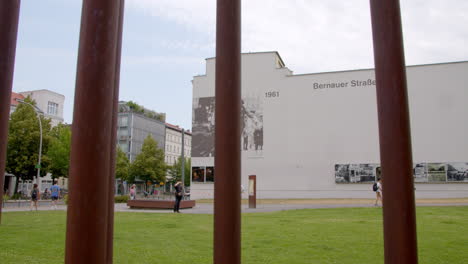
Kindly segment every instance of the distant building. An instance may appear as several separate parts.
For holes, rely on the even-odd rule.
[[[10,115],[15,111],[18,105],[19,104],[20,104],[17,100],[17,99],[22,100],[26,99],[25,98],[24,96],[18,93],[13,92],[11,93],[10,110]]]
[[[44,116],[51,119],[51,123],[52,127],[64,122],[63,111],[65,96],[61,94],[45,89],[40,90],[35,90],[31,91],[21,92],[19,94],[25,97],[29,96],[35,101],[38,108],[44,112]]]
[[[166,123],[166,135],[165,156],[165,160],[166,164],[170,165],[174,165],[178,159],[181,155],[182,151],[182,129],[181,127]],[[184,130],[184,157],[189,158],[191,154],[191,141],[192,135],[190,131]]]
[[[131,162],[134,161],[135,157],[141,152],[142,146],[145,139],[148,135],[151,135],[153,139],[157,141],[158,147],[163,150],[165,149],[165,134],[166,130],[165,125],[165,114],[152,111],[137,105],[131,102],[123,102],[119,102],[119,108],[117,130],[117,142],[119,146],[127,155]]]

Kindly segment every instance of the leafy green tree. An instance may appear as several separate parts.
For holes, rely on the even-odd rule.
[[[69,125],[60,124],[53,128],[50,133],[51,137],[47,153],[46,158],[49,164],[47,168],[48,172],[52,173],[52,178],[64,177],[68,177],[70,158],[71,134],[71,129]]]
[[[180,155],[175,164],[169,167],[168,173],[171,178],[170,182],[173,184],[181,179],[182,171],[182,158]],[[189,158],[185,158],[184,169],[184,175],[185,173],[184,181],[184,185],[189,187],[190,183],[190,177],[191,163],[191,159]]]
[[[7,158],[6,171],[13,174],[23,180],[30,180],[37,175],[37,170],[36,166],[38,161],[38,155],[40,140],[40,130],[36,112],[31,106],[23,104],[18,104],[16,111],[11,114],[9,122],[9,129],[7,151]],[[42,126],[42,153],[47,153],[50,139],[49,133],[50,129],[50,120],[41,116],[40,118]],[[35,105],[35,102],[28,97],[24,100],[31,104]],[[41,162],[42,167],[47,164],[47,159]],[[46,170],[41,170],[41,176],[46,175]]]
[[[120,178],[124,181],[128,180],[129,176],[130,163],[128,158],[124,151],[118,146],[117,147],[117,152],[115,177],[118,179]]]
[[[163,150],[157,147],[157,142],[149,134],[143,144],[141,153],[138,155],[130,166],[128,182],[133,182],[138,179],[145,181],[145,183],[149,181],[154,182],[164,182],[165,178],[166,166],[164,160],[164,154]]]

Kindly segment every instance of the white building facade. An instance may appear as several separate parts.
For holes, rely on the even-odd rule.
[[[44,89],[38,90],[22,92],[18,93],[26,97],[30,96],[35,102],[38,108],[44,112],[44,116],[51,119],[51,125],[52,127],[56,126],[64,121],[63,116],[63,111],[65,96],[61,94],[49,90]]]
[[[166,129],[165,152],[165,161],[167,165],[171,166],[175,164],[178,159],[182,154],[182,135],[184,136],[184,157],[189,158],[191,154],[191,148],[192,136],[190,131],[184,130],[183,135],[182,133],[182,128],[168,123],[166,123]]]
[[[242,147],[242,184],[247,187],[249,175],[257,175],[257,198],[373,198],[372,183],[379,175],[380,166],[375,77],[373,69],[295,75],[286,67],[277,52],[242,54]],[[468,62],[457,62],[427,65],[407,66],[408,93],[410,112],[416,198],[435,198],[468,197]],[[192,177],[192,199],[213,198],[213,183],[216,178],[214,163],[214,131],[215,59],[210,57],[207,61],[206,75],[195,76],[193,80]]]

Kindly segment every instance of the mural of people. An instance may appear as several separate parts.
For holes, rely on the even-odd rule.
[[[195,98],[193,102],[194,107],[193,107],[192,142],[192,157],[210,157],[214,156],[215,152],[214,145],[214,134],[215,128],[214,124],[215,120],[215,97],[206,97],[202,98]]]
[[[263,144],[263,111],[262,106],[258,98],[247,98],[244,100],[242,100],[242,139],[242,150],[247,151],[249,155],[258,156],[262,156]]]
[[[195,98],[193,104],[192,145],[192,157],[214,157],[215,153],[214,144],[215,120],[215,97],[205,97],[201,98]],[[252,96],[252,97],[243,98],[241,106],[241,120],[242,124],[241,141],[241,150],[245,152],[250,156],[263,156],[263,104],[259,97]]]

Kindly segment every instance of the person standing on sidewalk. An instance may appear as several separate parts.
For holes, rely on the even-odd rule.
[[[378,204],[379,199],[380,201],[383,206],[382,195],[382,190],[383,192],[382,185],[382,180],[380,177],[377,182],[377,188],[375,192],[376,192],[376,197],[375,206],[379,205]]]
[[[33,209],[33,205],[35,208],[37,212],[38,209],[38,199],[40,199],[40,192],[37,184],[34,184],[31,193],[31,203],[30,208],[31,212]]]
[[[57,202],[59,198],[60,194],[60,188],[57,183],[58,182],[54,182],[54,185],[50,188],[52,203],[52,209],[57,209]]]
[[[180,204],[183,194],[182,184],[181,181],[179,181],[174,185],[175,189],[175,197],[174,212],[179,213],[180,213],[179,208],[180,208]]]
[[[135,200],[136,196],[136,186],[137,185],[133,184],[130,189],[130,198],[131,200]]]

